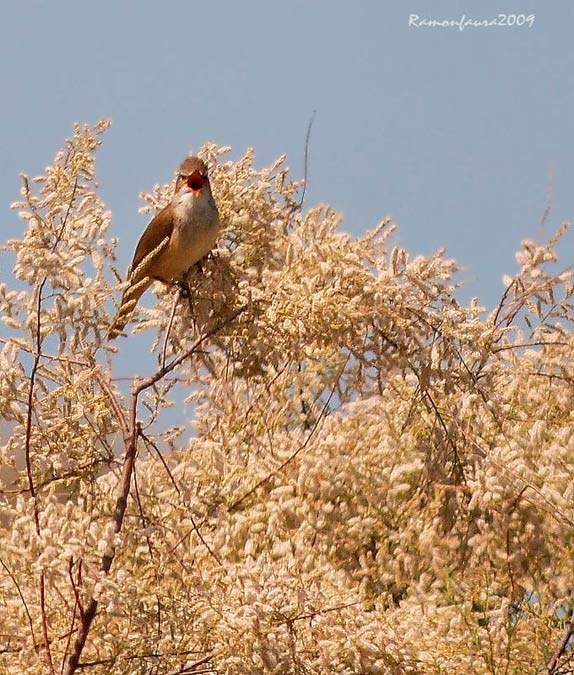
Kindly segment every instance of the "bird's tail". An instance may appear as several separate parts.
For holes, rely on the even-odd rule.
[[[140,297],[150,285],[152,280],[146,276],[135,282],[132,281],[129,286],[125,289],[122,295],[121,301],[113,321],[108,332],[108,340],[112,340],[121,335],[135,308]]]

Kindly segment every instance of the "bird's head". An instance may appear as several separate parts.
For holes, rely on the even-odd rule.
[[[209,187],[208,171],[205,162],[196,156],[186,157],[179,167],[175,190],[176,195],[191,192],[195,197],[199,197],[207,186]]]

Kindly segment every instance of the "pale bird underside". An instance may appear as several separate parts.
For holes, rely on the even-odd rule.
[[[186,280],[190,268],[205,256],[213,248],[219,232],[219,215],[211,191],[205,163],[197,157],[188,157],[180,165],[172,201],[152,219],[140,239],[127,275],[129,284],[123,293],[117,313],[107,336],[111,340],[121,334],[141,296],[154,280],[170,283]]]

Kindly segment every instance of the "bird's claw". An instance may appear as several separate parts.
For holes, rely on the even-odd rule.
[[[182,298],[191,298],[191,291],[188,280],[175,280],[175,284],[178,288]]]

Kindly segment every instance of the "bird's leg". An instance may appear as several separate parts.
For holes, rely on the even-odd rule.
[[[181,278],[174,281],[175,286],[178,288],[178,295],[182,300],[187,298],[190,316],[195,326],[195,321],[194,310],[192,300],[192,292],[190,282],[191,275],[203,275],[203,266],[202,261],[206,259],[207,255],[206,256],[189,267],[185,274]]]
[[[201,275],[203,274],[203,263],[202,261],[206,259],[207,255],[201,259],[196,262],[193,267],[194,269],[195,267],[195,272]],[[188,273],[191,272],[192,267],[188,272]]]
[[[162,351],[162,357],[161,364],[162,368],[165,368],[167,354],[168,342],[174,319],[177,306],[178,305],[183,293],[181,287],[178,287],[173,303],[171,312],[165,336],[164,343]]]
[[[191,291],[189,283],[187,276],[185,278],[179,279],[174,282],[174,284],[178,289],[181,298],[191,298]]]
[[[182,277],[182,278],[176,281],[176,283],[180,290],[180,297],[183,299],[187,299],[190,316],[193,318],[192,292],[189,280],[193,266],[187,270],[187,272]]]

